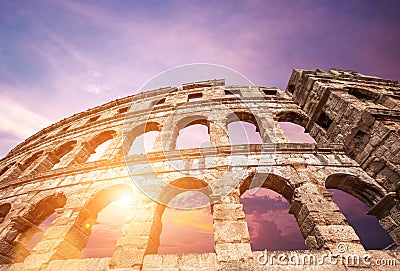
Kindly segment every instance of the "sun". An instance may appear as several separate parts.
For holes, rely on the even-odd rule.
[[[132,204],[133,198],[130,194],[124,194],[124,196],[123,194],[119,200],[120,203],[124,205],[129,205],[131,202]]]

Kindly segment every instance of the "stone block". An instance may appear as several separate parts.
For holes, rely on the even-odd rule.
[[[162,255],[154,254],[149,254],[144,256],[142,269],[145,270],[162,270],[163,266],[163,257]]]
[[[178,258],[177,254],[164,254],[166,255],[162,255],[162,266],[165,268],[178,268],[179,266],[178,262]]]
[[[200,262],[198,258],[198,254],[182,254],[178,256],[178,263],[179,269],[183,270],[187,270],[200,268]]]
[[[244,220],[245,218],[245,213],[244,213],[242,204],[215,204],[213,207],[213,218],[217,220],[222,220],[226,221],[227,220],[233,221],[240,220]]]
[[[113,255],[110,262],[110,267],[114,268],[118,267],[119,268],[128,268],[142,265],[142,263],[145,251],[144,249],[123,249],[121,250],[116,250]]]
[[[250,243],[226,243],[222,244],[217,244],[215,245],[216,257],[218,263],[223,262],[231,262],[240,261],[244,262],[249,261],[252,257],[252,253],[250,245]]]
[[[341,242],[350,243],[360,243],[359,239],[354,230],[351,226],[345,225],[333,225],[321,226],[319,225],[314,228],[314,235],[320,247],[325,247],[329,244],[336,244]]]
[[[214,222],[214,239],[216,243],[237,243],[250,242],[250,238],[247,225],[247,222],[243,221],[224,221],[220,222]]]
[[[123,236],[119,238],[117,242],[116,247],[120,247],[138,249],[146,249],[149,244],[150,240],[150,237],[148,236]]]

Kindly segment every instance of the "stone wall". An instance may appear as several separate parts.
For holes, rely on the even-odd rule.
[[[286,91],[310,118],[305,127],[318,143],[327,144],[332,143],[343,144],[348,155],[352,158],[387,191],[383,201],[372,208],[370,213],[380,218],[383,224],[388,223],[392,226],[383,226],[389,230],[392,238],[399,244],[398,238],[400,231],[399,222],[400,168],[400,84],[396,81],[383,79],[376,77],[363,75],[357,72],[332,69],[328,72],[317,70],[313,71],[305,70],[294,70],[289,81]]]
[[[358,198],[368,205],[394,240],[394,248],[399,244],[399,216],[391,193],[393,189],[368,171],[364,171],[357,159],[353,160],[346,152],[349,145],[322,138],[309,124],[315,122],[315,116],[299,102],[300,96],[290,90],[298,75],[293,75],[286,92],[258,86],[225,86],[223,79],[187,84],[180,88],[165,88],[147,92],[114,101],[67,118],[39,132],[14,148],[0,163],[0,270],[236,270],[259,270],[263,268],[256,260],[260,252],[251,251],[249,232],[239,196],[253,187],[269,188],[282,195],[290,204],[290,213],[295,216],[307,246],[313,253],[336,252],[340,243],[354,253],[366,253],[357,235],[338,208],[326,188],[340,189]],[[203,192],[209,197],[212,205],[214,236],[214,253],[157,255],[162,226],[161,221],[163,207],[143,194],[133,181],[140,183],[155,179],[163,181],[162,185],[151,187],[149,193],[167,202],[178,193],[174,190],[167,190],[170,184],[188,190],[193,189],[194,185],[205,185]],[[98,214],[103,208],[126,192],[132,195],[131,212],[124,222],[122,233],[112,257],[100,259],[80,259],[81,250],[85,247]],[[198,149],[176,150],[176,140],[180,129],[193,124],[205,124],[208,129],[212,146]],[[261,136],[262,144],[231,145],[226,125],[234,121],[246,121],[255,125]],[[308,127],[319,144],[289,143],[278,123],[284,120]],[[153,151],[145,155],[127,155],[136,137],[148,131],[160,131]],[[25,247],[42,221],[54,212],[58,215],[50,227],[45,231],[42,240],[29,252]],[[110,142],[105,152],[95,162],[90,159],[98,146],[106,141]],[[391,205],[391,213],[379,211],[386,208],[388,200]],[[191,100],[191,96],[202,100]]]

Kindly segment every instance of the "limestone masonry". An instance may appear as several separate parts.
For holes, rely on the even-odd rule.
[[[400,87],[398,82],[360,74],[356,72],[332,69],[328,72],[295,69],[284,92],[272,87],[225,85],[224,80],[212,80],[185,84],[179,88],[167,87],[116,100],[65,119],[42,130],[14,148],[0,162],[0,271],[17,270],[114,270],[171,270],[343,270],[369,268],[373,270],[398,270],[400,263],[400,207],[399,203],[400,179]],[[260,266],[261,251],[252,251],[245,215],[239,199],[244,192],[256,185],[271,189],[282,195],[291,204],[290,213],[294,215],[309,250],[297,253],[309,253],[318,257],[325,253],[343,253],[339,248],[345,246],[348,252],[362,256],[367,253],[374,259],[397,259],[397,266],[379,266],[371,259],[371,265],[361,262],[353,267],[337,264],[290,266],[272,265]],[[209,197],[212,205],[215,253],[157,255],[162,226],[161,221],[165,203],[185,189],[198,189]],[[125,221],[115,252],[110,258],[96,258],[80,259],[81,251],[86,245],[99,211],[128,190],[133,196],[132,211]],[[393,244],[383,251],[366,251],[361,244],[359,238],[337,206],[327,188],[343,190],[364,202],[393,240]],[[213,146],[197,149],[176,150],[176,140],[180,129],[195,124],[206,124]],[[231,145],[226,126],[236,120],[249,122],[256,125],[264,144]],[[278,122],[291,122],[303,126],[318,143],[289,143]],[[148,131],[159,131],[153,151],[147,154],[128,155],[129,148],[137,137]],[[36,232],[41,231],[38,226],[55,211],[58,215],[31,253],[25,247]],[[159,202],[149,198],[137,184],[159,178],[166,185],[147,186]],[[108,140],[110,144],[100,158],[92,161],[90,157],[98,146]]]

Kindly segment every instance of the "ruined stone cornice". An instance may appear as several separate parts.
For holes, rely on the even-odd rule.
[[[400,118],[400,110],[396,110],[380,108],[373,108],[369,107],[371,108],[367,108],[367,111],[373,116],[378,119],[394,119],[399,120]]]
[[[1,163],[6,160],[11,160],[20,153],[29,149],[34,148],[35,144],[41,145],[44,143],[57,139],[60,135],[56,134],[46,136],[39,141],[35,142],[39,137],[59,128],[67,123],[75,121],[92,114],[96,114],[110,109],[114,107],[119,107],[122,105],[130,106],[133,98],[140,94],[119,99],[72,116],[50,126],[42,130],[36,134],[30,137],[18,145],[8,153],[5,157],[0,160]],[[179,105],[165,104],[141,110],[129,111],[128,114],[137,117],[148,115],[175,110],[180,107],[191,108],[195,108],[202,104],[204,106],[219,103],[228,105],[232,104],[238,109],[240,109],[240,104],[253,103],[261,103],[268,107],[268,104],[296,104],[292,101],[284,98],[272,97],[241,97],[239,98],[232,97],[228,98],[218,98],[189,102]],[[88,128],[105,126],[112,123],[114,127],[118,127],[125,118],[127,114],[121,114],[106,118],[101,119],[92,123],[88,123],[75,127],[70,128],[61,135],[65,137],[87,130]],[[151,93],[156,91],[148,91]]]

